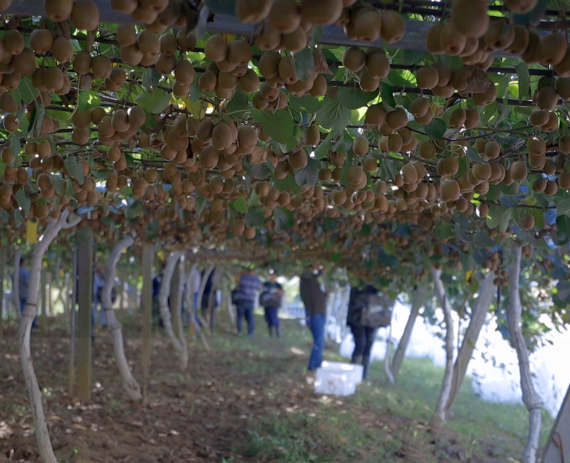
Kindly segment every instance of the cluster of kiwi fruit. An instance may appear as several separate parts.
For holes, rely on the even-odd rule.
[[[368,48],[366,52],[357,47],[347,47],[343,54],[342,63],[346,68],[355,73],[358,73],[360,86],[363,91],[372,92],[377,90],[382,79],[388,76],[390,69],[390,64],[383,49],[379,48]]]
[[[160,0],[110,0],[110,4],[113,9],[124,14],[129,15],[133,18],[135,23],[144,24],[146,29],[151,32],[158,33],[162,33],[171,27],[184,28],[188,27],[188,15],[184,14],[184,10],[180,1]]]

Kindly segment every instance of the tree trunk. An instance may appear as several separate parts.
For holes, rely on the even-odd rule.
[[[134,242],[135,237],[131,235],[127,235],[114,247],[107,265],[107,273],[104,287],[102,291],[102,304],[105,311],[108,329],[111,331],[113,342],[115,356],[117,360],[117,365],[122,379],[123,385],[130,399],[137,401],[143,400],[140,386],[132,374],[125,354],[122,327],[121,323],[117,319],[112,304],[112,291],[115,282],[116,270],[117,264],[124,249],[129,248]]]
[[[522,310],[519,285],[520,277],[520,270],[522,251],[522,244],[517,242],[513,246],[514,257],[514,261],[509,271],[509,281],[510,303],[507,309],[507,318],[509,330],[512,337],[512,341],[518,357],[523,401],[529,412],[529,430],[527,443],[523,455],[523,463],[535,463],[537,460],[541,427],[541,404],[540,399],[533,385],[530,367],[528,350],[522,332],[522,323],[521,318]]]
[[[405,354],[415,323],[420,311],[424,304],[427,293],[427,289],[425,285],[422,285],[417,288],[415,297],[412,305],[410,314],[403,334],[399,343],[393,359],[391,371],[395,381],[397,380],[399,373]]]
[[[57,463],[50,439],[42,401],[42,395],[35,372],[32,359],[30,343],[32,323],[37,313],[38,289],[43,258],[49,246],[57,236],[62,228],[69,228],[79,222],[67,223],[68,211],[63,211],[59,219],[55,220],[51,219],[42,236],[34,248],[30,274],[29,293],[21,320],[19,331],[19,345],[22,368],[29,397],[39,453],[44,463]]]
[[[46,278],[47,280],[47,313],[50,317],[54,315],[54,311],[52,293],[52,276],[51,272],[47,272]]]
[[[175,251],[169,255],[163,274],[161,288],[159,295],[160,315],[167,334],[173,346],[180,356],[181,364],[182,369],[186,368],[188,360],[188,351],[184,349],[184,345],[178,339],[174,332],[171,320],[171,315],[168,304],[168,300],[174,269],[182,254],[182,251]]]
[[[40,310],[39,319],[40,333],[44,338],[47,334],[47,294],[46,292],[47,288],[46,269],[42,265],[40,280],[41,312]]]
[[[154,245],[144,242],[142,252],[142,273],[143,277],[142,296],[142,349],[141,362],[143,373],[143,397],[145,401],[148,396],[148,385],[150,372],[152,348],[152,311],[153,307],[152,286],[152,270],[154,254]]]
[[[6,252],[6,246],[0,246],[0,341],[3,337],[4,312],[4,278],[5,274]]]
[[[211,274],[214,270],[215,269],[215,265],[210,265],[205,271],[201,280],[201,283],[197,302],[198,312],[199,313],[201,309],[202,305],[202,301],[204,296],[205,288],[208,280]],[[204,321],[204,329],[206,329],[206,325]]]
[[[185,256],[182,254],[179,261],[176,266],[178,270],[177,284],[174,286],[177,303],[173,305],[173,313],[175,313],[178,320],[178,323],[176,335],[182,345],[181,365],[183,370],[187,367],[188,359],[188,346],[184,331],[184,324],[182,315],[183,295],[183,291],[184,287],[183,282],[183,270],[185,267]]]
[[[20,321],[22,317],[20,301],[19,288],[19,279],[21,254],[21,250],[22,249],[18,248],[15,253],[14,260],[13,288],[12,289],[13,295],[12,297],[14,306],[16,309],[17,316]],[[36,309],[37,312],[37,306]]]
[[[94,326],[92,326],[93,292],[93,233],[91,229],[84,229],[78,247],[77,276],[78,276],[77,291],[78,312],[77,317],[77,387],[78,397],[80,401],[84,403],[89,401],[91,397],[92,373],[92,341]]]
[[[481,284],[479,288],[477,301],[473,309],[470,323],[465,334],[455,362],[453,377],[452,388],[445,411],[447,413],[452,406],[455,399],[465,377],[467,369],[477,342],[479,336],[495,294],[496,287],[494,283],[496,276],[494,272],[490,271]]]
[[[570,430],[570,387],[569,387],[562,405],[560,409],[546,445],[544,451],[542,463],[560,463],[570,460],[570,433],[567,431]]]
[[[70,319],[69,327],[70,331],[70,345],[69,368],[69,374],[68,393],[70,398],[74,397],[75,373],[75,361],[76,339],[76,299],[75,295],[77,294],[77,260],[78,256],[77,249],[77,244],[74,248],[73,259],[73,280],[70,284],[68,291],[66,300],[69,307]]]
[[[436,294],[441,303],[444,314],[444,321],[446,330],[445,339],[446,364],[442,386],[435,412],[431,420],[431,426],[436,429],[441,428],[445,424],[446,416],[445,410],[450,394],[452,388],[453,370],[454,336],[454,325],[452,315],[452,308],[447,298],[441,277],[441,270],[432,267],[431,271]]]
[[[179,341],[182,342],[179,336],[180,328],[182,322],[181,317],[181,287],[182,279],[180,267],[183,256],[181,257],[174,267],[170,289],[170,299],[171,311],[173,330]]]

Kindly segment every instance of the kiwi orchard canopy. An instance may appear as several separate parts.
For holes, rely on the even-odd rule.
[[[533,271],[559,279],[551,316],[556,323],[569,318],[566,249],[570,240],[570,190],[568,114],[565,102],[570,100],[570,51],[559,12],[546,9],[545,2],[513,0],[491,5],[482,0],[454,0],[450,11],[445,3],[408,0],[395,4],[348,0],[195,0],[48,0],[0,1],[4,24],[0,53],[1,97],[0,227],[9,240],[19,239],[29,221],[37,221],[43,229],[59,220],[63,212],[89,215],[79,226],[92,228],[101,239],[131,232],[136,244],[159,241],[167,250],[223,249],[221,258],[256,261],[314,259],[333,261],[365,280],[381,278],[401,289],[444,266],[456,272],[496,272],[495,284],[507,285],[512,246],[523,244],[522,259],[534,259]]]

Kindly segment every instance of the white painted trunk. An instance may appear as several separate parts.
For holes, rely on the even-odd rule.
[[[204,329],[206,329],[207,324],[200,315],[200,311],[202,306],[202,302],[204,295],[206,285],[209,278],[211,274],[215,269],[215,265],[210,265],[206,270],[202,276],[200,288],[197,303],[198,311],[198,315],[204,325]]]
[[[444,321],[446,329],[445,340],[446,363],[443,381],[435,412],[431,420],[432,427],[436,428],[441,428],[445,424],[446,418],[446,405],[449,399],[452,387],[453,371],[454,332],[454,325],[452,315],[452,308],[447,298],[441,277],[441,270],[432,267],[431,271],[436,294],[441,303],[444,314]]]
[[[30,344],[32,323],[37,313],[38,293],[43,258],[53,240],[57,237],[62,228],[69,228],[76,225],[80,220],[70,224],[66,222],[70,211],[63,211],[59,219],[55,220],[51,219],[43,234],[34,248],[31,267],[28,297],[20,323],[19,334],[19,345],[21,364],[29,397],[39,453],[44,463],[57,463],[50,439],[42,401],[42,395],[34,369]]]
[[[533,463],[537,462],[537,452],[539,447],[539,443],[541,427],[541,403],[532,381],[532,376],[530,368],[529,353],[522,332],[522,323],[521,319],[522,309],[519,284],[520,280],[520,271],[522,252],[522,243],[515,243],[512,250],[514,254],[514,261],[509,270],[509,287],[510,303],[507,309],[507,318],[509,330],[512,338],[513,345],[517,353],[519,364],[523,402],[529,411],[529,430],[527,442],[523,455],[522,463]]]
[[[130,235],[126,235],[113,249],[107,265],[107,273],[104,287],[102,291],[102,303],[106,316],[108,328],[112,334],[114,350],[118,368],[122,379],[123,385],[130,399],[137,401],[143,400],[140,386],[132,374],[126,357],[121,323],[117,319],[112,306],[112,291],[116,274],[116,268],[124,249],[128,248],[134,244],[134,237]]]
[[[160,313],[167,335],[176,351],[182,356],[183,354],[183,346],[175,334],[173,329],[170,310],[169,311],[168,299],[175,266],[178,262],[182,254],[182,251],[175,251],[169,255],[163,274],[159,298]]]
[[[182,266],[182,268],[179,267],[179,276],[177,280],[178,286],[175,290],[178,294],[177,300],[178,302],[177,306],[172,308],[173,311],[176,310],[178,315],[178,321],[179,319],[177,337],[182,347],[180,354],[181,369],[185,369],[188,364],[188,347],[186,337],[184,331],[184,323],[182,315],[183,295],[182,295],[184,287],[183,282],[183,270],[185,266],[185,261],[183,253],[176,265]]]
[[[418,287],[411,309],[410,315],[406,324],[404,331],[397,348],[392,362],[391,371],[395,382],[397,380],[401,366],[405,357],[405,353],[417,318],[421,309],[424,305],[427,289],[425,285],[422,285]]]
[[[445,412],[447,413],[451,407],[458,393],[466,374],[468,366],[487,315],[488,311],[496,292],[496,286],[494,283],[496,276],[494,272],[490,271],[480,285],[478,293],[478,299],[473,309],[470,322],[465,334],[455,362],[453,376],[452,389],[446,407]]]

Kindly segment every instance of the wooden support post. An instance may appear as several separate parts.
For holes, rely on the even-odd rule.
[[[78,358],[78,397],[81,402],[87,402],[90,400],[91,388],[92,332],[92,316],[93,294],[92,286],[93,276],[93,242],[92,231],[85,229],[78,248],[78,261],[77,265],[78,275],[78,303],[79,307],[78,316],[78,346],[77,350]]]
[[[154,255],[154,246],[148,243],[144,243],[142,253],[142,273],[143,277],[142,298],[142,359],[143,381],[143,397],[145,401],[147,397],[147,391],[150,371],[152,347],[152,307],[153,303],[152,296],[152,270]]]
[[[69,397],[74,397],[75,373],[75,362],[76,340],[76,306],[77,298],[76,300],[77,290],[77,246],[76,244],[73,254],[73,268],[72,273],[73,279],[70,284],[69,288],[65,288],[67,292],[66,297],[66,303],[70,317],[70,322],[69,326],[70,334],[70,346],[68,388]]]
[[[181,282],[180,267],[180,260],[178,260],[175,266],[170,289],[170,306],[172,317],[172,321],[174,334],[178,337],[178,333],[180,332],[181,324],[182,323],[180,311],[181,302],[180,297],[180,291],[179,291]]]
[[[558,463],[568,461],[570,460],[570,386],[557,417],[548,440],[545,446],[542,463]]]
[[[42,266],[40,280],[40,291],[41,309],[39,312],[39,320],[40,332],[42,336],[46,336],[47,332],[47,319],[46,314],[47,310],[46,289],[47,284],[46,281],[46,269]]]
[[[4,312],[4,277],[5,273],[6,253],[6,246],[0,246],[0,341],[3,337]]]

